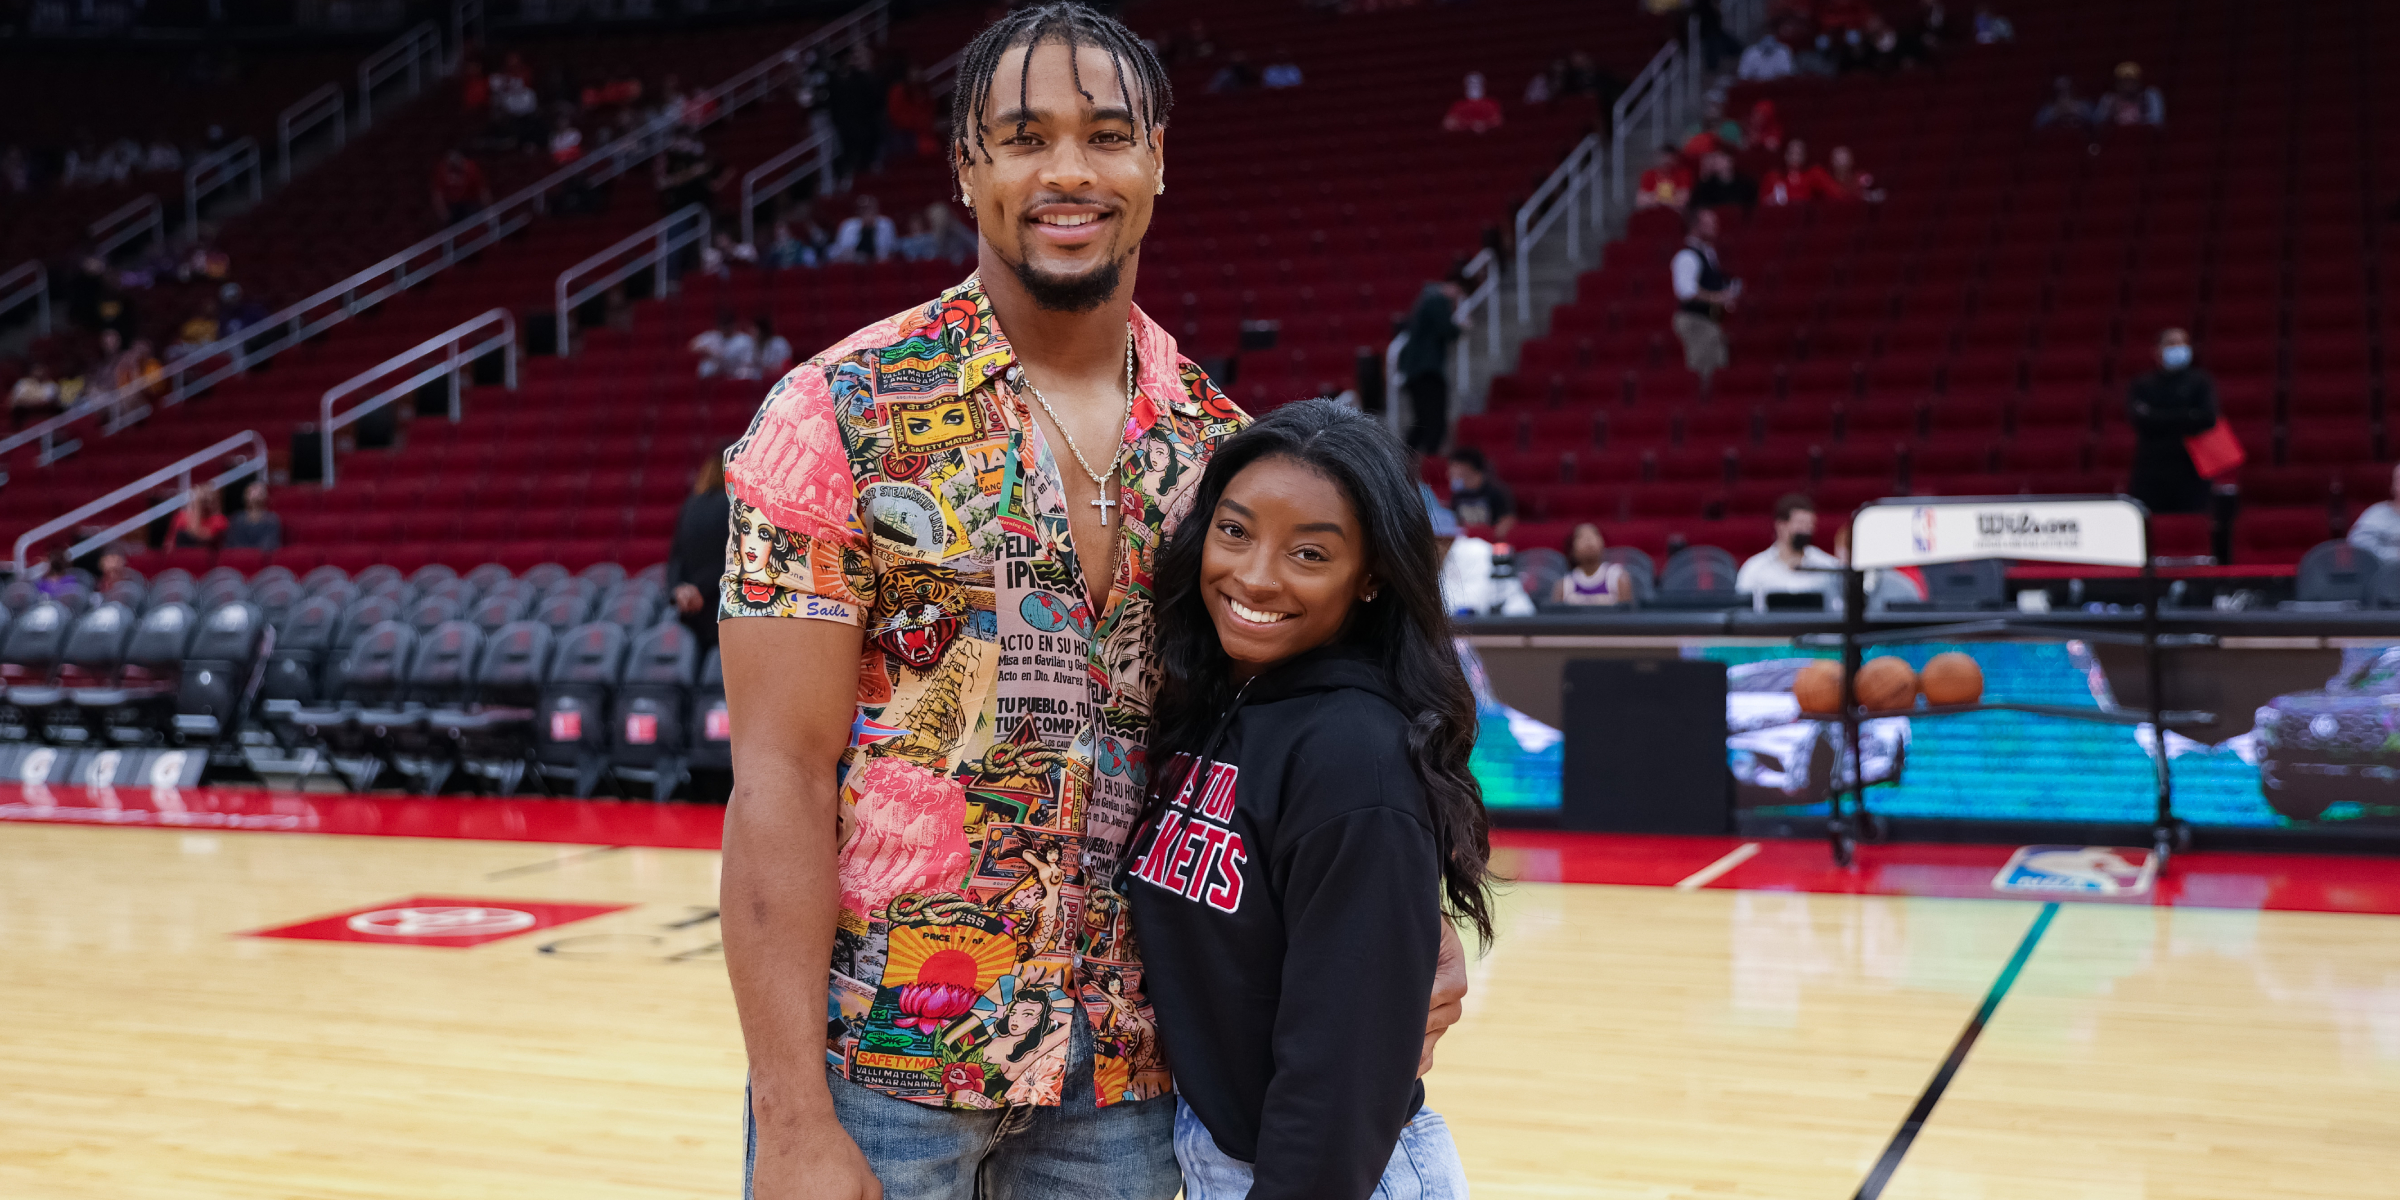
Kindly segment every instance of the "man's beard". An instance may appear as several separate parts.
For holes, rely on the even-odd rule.
[[[1096,268],[1077,276],[1060,276],[1041,272],[1022,259],[1012,265],[1015,275],[1030,297],[1044,310],[1072,313],[1088,312],[1098,307],[1112,297],[1122,281],[1124,258],[1120,257],[1105,262]]]

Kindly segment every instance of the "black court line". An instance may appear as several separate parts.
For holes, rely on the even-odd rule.
[[[2059,902],[2049,902],[2043,907],[1977,1011],[1855,1195],[1854,1200],[1877,1200],[2006,994],[2010,991],[2059,909]]]
[[[565,864],[627,849],[624,845],[613,845],[594,848],[572,854],[558,856],[533,863],[505,869],[487,874],[486,881],[558,869]]]

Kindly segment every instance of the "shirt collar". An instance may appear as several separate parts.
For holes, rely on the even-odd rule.
[[[972,275],[943,294],[936,303],[936,318],[960,359],[960,391],[964,395],[1004,372],[1016,359],[977,275]],[[1137,360],[1136,397],[1129,420],[1133,437],[1146,432],[1159,420],[1158,400],[1163,397],[1175,412],[1188,417],[1205,416],[1200,400],[1184,380],[1177,341],[1135,304],[1130,315]]]

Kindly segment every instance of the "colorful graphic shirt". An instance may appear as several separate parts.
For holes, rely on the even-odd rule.
[[[1163,1094],[1170,1088],[1123,899],[1110,886],[1147,782],[1143,750],[1158,667],[1152,646],[1152,569],[1162,537],[1189,504],[1208,454],[1247,420],[1142,312],[1132,312],[1139,377],[1116,473],[1121,518],[1111,598],[1090,598],[1070,537],[1064,487],[1010,347],[974,277],[929,304],[875,324],[798,368],[778,383],[726,461],[732,525],[720,615],[821,619],[863,625],[867,642],[857,681],[858,715],[842,768],[839,920],[830,981],[828,1061],[853,1082],[926,1105],[966,1108],[1059,1104],[1073,1013],[1080,1004],[1095,1034],[1095,1089],[1101,1106]]]

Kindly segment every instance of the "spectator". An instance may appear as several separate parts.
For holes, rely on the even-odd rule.
[[[1904,34],[1925,57],[1940,52],[1952,39],[1957,32],[1953,27],[1944,0],[1919,0],[1918,9]]]
[[[1423,455],[1437,454],[1447,437],[1450,376],[1450,347],[1459,335],[1457,308],[1465,289],[1454,279],[1426,285],[1409,315],[1396,358],[1396,371],[1411,401],[1413,418],[1407,441],[1412,449]]]
[[[1980,4],[1976,6],[1973,24],[1975,42],[1980,45],[1989,45],[2013,42],[2016,33],[2010,19],[1994,12],[1990,4]]]
[[[1745,147],[1780,153],[1785,141],[1785,132],[1774,102],[1762,99],[1754,103],[1743,123]]]
[[[2114,70],[2115,86],[2095,103],[2092,120],[2097,127],[2160,127],[2164,121],[2163,95],[2157,87],[2144,85],[2140,64],[2128,61],[2119,64]]]
[[[1275,62],[1269,64],[1261,74],[1261,84],[1269,89],[1287,89],[1301,87],[1305,79],[1302,70],[1294,59],[1288,47],[1278,47]]]
[[[774,225],[764,257],[767,266],[778,269],[818,265],[823,239],[822,231],[811,222],[803,223],[811,236],[805,238],[790,220],[778,220]]]
[[[491,111],[489,131],[493,138],[526,149],[538,149],[546,142],[539,118],[540,105],[537,93],[528,83],[515,75],[504,72],[491,76]]]
[[[197,309],[179,327],[177,341],[169,348],[168,359],[172,361],[206,346],[218,340],[222,331],[218,302],[213,298],[204,298]]]
[[[966,262],[977,257],[979,235],[974,226],[960,220],[948,201],[937,201],[929,204],[925,211],[928,229],[934,243],[934,257],[955,264]]]
[[[1716,246],[1718,219],[1714,210],[1702,210],[1691,215],[1686,243],[1671,259],[1671,284],[1678,307],[1671,324],[1685,350],[1687,367],[1699,376],[1705,389],[1714,373],[1728,364],[1729,352],[1721,323],[1723,314],[1733,308],[1743,287],[1740,280],[1727,276],[1720,268]]]
[[[728,279],[734,265],[757,266],[760,257],[756,247],[748,243],[738,242],[731,232],[718,232],[702,249],[700,263],[702,274]]]
[[[1833,196],[1840,186],[1826,170],[1808,163],[1807,147],[1804,140],[1795,138],[1785,143],[1782,167],[1769,173],[1762,185],[1762,198],[1769,204],[1779,206],[1807,203]]]
[[[62,542],[53,546],[47,553],[43,562],[36,565],[31,574],[41,595],[52,598],[85,590],[83,582],[73,567],[68,543]]]
[[[1492,475],[1487,458],[1481,449],[1469,445],[1451,449],[1448,468],[1451,485],[1450,507],[1460,525],[1488,527],[1494,540],[1505,541],[1517,521],[1512,492]]]
[[[775,333],[770,315],[762,313],[752,323],[757,342],[755,378],[779,379],[791,366],[794,356],[792,344],[788,340]]]
[[[202,487],[190,492],[185,509],[176,514],[167,531],[167,546],[171,549],[200,548],[215,549],[221,544],[230,523],[222,513],[220,497],[213,487]]]
[[[1757,597],[1778,593],[1817,593],[1827,596],[1827,607],[1838,606],[1841,594],[1840,560],[1812,542],[1817,519],[1811,499],[1796,493],[1781,497],[1774,508],[1774,544],[1744,562],[1736,575],[1735,590]]]
[[[563,109],[555,117],[548,141],[548,155],[555,165],[564,165],[582,158],[583,133],[575,124],[569,112]]]
[[[1635,209],[1666,208],[1681,212],[1688,203],[1693,182],[1691,171],[1673,146],[1660,146],[1654,166],[1645,170],[1638,179],[1634,205]]]
[[[1699,178],[1690,192],[1689,206],[1693,211],[1737,205],[1747,214],[1757,206],[1760,189],[1756,181],[1736,172],[1732,155],[1720,150],[1713,151],[1704,157]]]
[[[1596,524],[1585,523],[1575,526],[1568,541],[1569,570],[1557,581],[1551,599],[1557,603],[1581,606],[1616,606],[1630,604],[1636,599],[1629,574],[1623,565],[1605,560],[1606,541]]]
[[[2052,98],[2037,110],[2033,122],[2035,129],[2065,128],[2078,131],[2089,129],[2094,106],[2076,94],[2070,77],[2063,75],[2054,78]]]
[[[2380,500],[2369,506],[2357,517],[2347,535],[2348,543],[2360,550],[2375,555],[2387,565],[2400,564],[2400,465],[2393,470],[2391,498]]]
[[[230,519],[225,528],[223,545],[229,549],[253,549],[270,552],[280,549],[283,543],[283,529],[280,517],[269,509],[269,490],[265,481],[253,480],[243,490],[243,508]]]
[[[854,215],[841,223],[825,256],[827,261],[836,263],[887,262],[898,250],[898,237],[892,219],[880,214],[878,202],[872,195],[861,195],[856,199]]]
[[[1836,146],[1830,154],[1826,173],[1836,189],[1828,198],[1847,201],[1879,202],[1885,198],[1886,193],[1874,187],[1872,175],[1857,170],[1853,154],[1847,146]]]
[[[729,312],[720,314],[715,328],[695,336],[687,345],[687,350],[698,359],[697,377],[702,379],[755,377],[758,348],[754,333],[738,325],[734,316]]]
[[[1792,50],[1776,32],[1770,32],[1744,50],[1737,65],[1737,77],[1743,81],[1766,82],[1787,78],[1796,72],[1796,64]]]
[[[17,380],[11,391],[10,408],[13,428],[21,428],[28,418],[45,417],[61,408],[61,388],[49,363],[37,361],[25,376]]]
[[[1745,134],[1741,123],[1727,116],[1720,101],[1712,99],[1704,104],[1700,118],[1690,129],[1680,151],[1687,160],[1695,161],[1713,150],[1740,152],[1745,146]]]
[[[1261,79],[1256,69],[1249,61],[1244,52],[1237,50],[1232,52],[1227,61],[1210,80],[1207,90],[1213,93],[1227,93],[1249,90],[1259,85]]]
[[[444,227],[467,219],[479,213],[492,202],[490,189],[481,168],[460,149],[454,147],[448,151],[433,171],[432,184],[433,209]]]
[[[1497,102],[1486,95],[1485,78],[1479,71],[1465,75],[1463,96],[1450,107],[1442,121],[1445,131],[1481,134],[1500,127],[1503,122],[1503,114]]]
[[[2188,334],[2180,328],[2169,328],[2160,335],[2158,346],[2160,369],[2135,379],[2129,388],[2128,417],[2138,437],[2128,491],[2154,513],[2189,513],[2207,511],[2211,493],[2208,482],[2196,472],[2186,440],[2213,428],[2220,414],[2213,378],[2192,364],[2193,354]]]
[[[912,65],[887,90],[885,104],[888,132],[886,142],[886,152],[929,159],[940,151],[934,135],[935,105],[921,69]]]
[[[909,262],[923,262],[933,259],[934,240],[925,215],[922,211],[908,213],[906,226],[898,241],[898,257]]]
[[[254,298],[247,297],[239,283],[227,282],[218,289],[217,308],[225,335],[238,334],[263,322],[268,314],[264,306]]]
[[[872,168],[880,148],[885,120],[886,95],[873,74],[870,53],[863,44],[843,61],[830,80],[829,105],[840,149],[836,169],[843,183],[834,190],[847,190],[848,181]]]
[[[723,454],[718,452],[704,460],[678,516],[667,566],[670,601],[679,617],[699,642],[701,657],[716,644],[720,587],[725,570],[726,532],[730,525],[730,500],[724,485]]]

